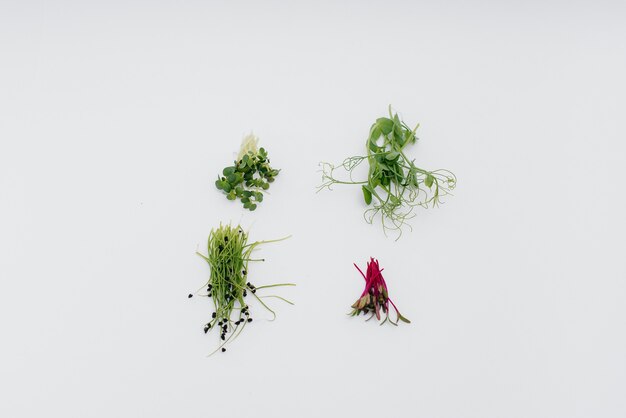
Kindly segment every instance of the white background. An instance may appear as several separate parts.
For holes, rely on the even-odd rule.
[[[295,2],[118,1],[100,2],[1,1],[0,14],[0,393],[1,417],[276,417],[365,416],[426,417],[626,417],[626,290],[624,265],[626,140],[626,7],[618,2],[411,2],[407,1]],[[409,124],[421,123],[419,144],[408,151],[426,168],[451,168],[459,178],[458,190],[440,209],[419,211],[411,232],[396,242],[362,220],[363,204],[358,186],[314,194],[320,179],[316,164],[362,153],[370,124],[385,113],[391,103]],[[294,234],[290,241],[265,246],[259,253],[269,261],[250,270],[255,284],[294,280],[299,286],[279,293],[295,300],[296,307],[277,303],[278,320],[266,322],[260,310],[252,311],[257,320],[224,354],[206,358],[218,339],[201,331],[211,311],[205,299],[186,297],[208,279],[208,266],[193,253],[220,222],[241,222],[256,240]],[[283,170],[259,209],[249,214],[214,189],[214,175],[231,161],[243,135],[254,129],[275,165]],[[363,284],[351,262],[363,265],[370,255],[380,259],[396,303],[413,324],[396,328],[345,316]]]

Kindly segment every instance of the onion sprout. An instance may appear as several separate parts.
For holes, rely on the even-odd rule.
[[[275,313],[266,303],[263,299],[270,298],[276,298],[293,305],[291,301],[277,295],[258,295],[257,291],[268,288],[284,286],[294,286],[293,282],[255,286],[248,279],[250,262],[263,261],[265,259],[252,259],[252,252],[263,244],[285,240],[290,237],[275,240],[248,242],[248,234],[240,227],[221,226],[211,231],[208,240],[208,256],[196,252],[210,265],[210,278],[195,294],[207,297],[212,301],[214,309],[211,315],[211,319],[204,325],[204,332],[208,333],[212,329],[219,328],[221,342],[213,353],[219,350],[226,351],[225,345],[237,338],[243,330],[253,319],[250,315],[250,307],[245,299],[253,298],[272,315],[272,321],[276,317]],[[189,294],[190,299],[194,294]]]

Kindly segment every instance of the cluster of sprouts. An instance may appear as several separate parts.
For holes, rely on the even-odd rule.
[[[365,281],[365,287],[360,297],[352,306],[351,316],[357,316],[362,313],[365,315],[370,314],[370,317],[365,321],[368,321],[375,316],[379,321],[384,314],[384,319],[381,323],[381,325],[388,321],[393,325],[397,325],[399,321],[410,323],[408,319],[401,315],[398,309],[394,303],[389,297],[387,285],[382,274],[383,269],[380,268],[378,260],[371,258],[367,265],[366,273],[364,274],[360,268],[355,264],[354,265],[363,277]],[[390,319],[390,306],[396,311],[396,320]]]
[[[293,283],[285,283],[255,286],[248,279],[249,262],[264,261],[264,259],[252,259],[252,252],[262,244],[280,241],[287,238],[275,240],[248,243],[248,235],[241,227],[221,226],[211,231],[208,241],[208,256],[197,252],[210,266],[210,278],[196,293],[195,295],[207,297],[211,300],[213,307],[211,318],[204,326],[205,334],[216,328],[220,329],[220,343],[214,352],[219,350],[226,351],[225,345],[235,340],[243,330],[252,320],[247,299],[253,298],[264,308],[272,314],[272,321],[276,316],[275,312],[265,303],[264,299],[271,298],[278,298],[292,305],[292,302],[278,295],[259,295],[257,291],[268,288],[283,286],[293,286]],[[189,293],[190,298],[194,295]]]
[[[251,134],[243,139],[239,154],[232,166],[227,166],[222,170],[222,174],[217,176],[215,183],[217,189],[223,192],[228,200],[234,200],[239,199],[246,210],[254,211],[263,200],[264,194],[278,175],[280,171],[271,167],[269,158],[267,152],[264,148],[258,148],[258,139],[255,135]]]
[[[342,163],[337,165],[325,162],[321,163],[322,182],[317,191],[325,189],[332,190],[333,185],[360,185],[365,203],[368,207],[364,213],[365,220],[372,224],[375,218],[380,217],[384,231],[391,230],[398,231],[398,239],[404,226],[412,228],[407,221],[413,217],[415,208],[420,207],[426,208],[438,206],[442,197],[448,195],[455,188],[457,180],[453,172],[443,169],[429,171],[416,166],[415,159],[410,159],[405,153],[405,148],[418,140],[415,134],[419,125],[412,129],[399,119],[398,114],[392,114],[390,108],[389,117],[378,118],[371,128],[369,137],[366,144],[367,155],[346,158]],[[355,179],[355,171],[365,161],[368,165],[367,179]]]

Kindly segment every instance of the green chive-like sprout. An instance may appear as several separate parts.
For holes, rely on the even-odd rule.
[[[210,278],[195,294],[211,299],[214,309],[209,322],[204,325],[204,333],[219,327],[221,342],[212,354],[219,350],[226,351],[225,345],[237,338],[243,330],[252,320],[247,299],[253,298],[272,315],[272,321],[276,316],[275,312],[265,303],[264,298],[276,298],[293,305],[291,301],[277,295],[258,295],[257,291],[268,288],[284,286],[294,286],[294,283],[285,283],[255,286],[248,279],[250,262],[263,261],[265,259],[252,259],[252,252],[262,244],[281,241],[290,237],[275,240],[248,242],[248,235],[240,226],[220,225],[220,227],[211,231],[208,240],[208,256],[197,252],[210,266]],[[189,294],[190,299],[194,294]]]

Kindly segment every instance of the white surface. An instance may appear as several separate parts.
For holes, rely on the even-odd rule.
[[[139,1],[99,2],[2,2],[0,16],[0,225],[1,417],[252,417],[386,416],[409,417],[626,417],[626,292],[624,258],[626,58],[626,8],[617,2],[429,3],[408,2],[279,3]],[[392,103],[409,123],[421,122],[420,142],[411,152],[424,167],[448,167],[460,177],[456,195],[438,210],[419,211],[413,231],[398,242],[384,238],[381,228],[363,223],[360,189],[346,188],[315,195],[318,160],[338,161],[361,151],[370,124]],[[207,279],[208,267],[193,253],[215,225],[232,220],[250,228],[253,240],[294,234],[289,242],[266,246],[261,252],[269,261],[252,269],[255,283],[294,280],[299,287],[282,292],[297,301],[294,307],[278,304],[278,320],[272,323],[258,319],[224,355],[205,358],[217,340],[201,333],[209,311],[203,300],[185,297]],[[253,129],[282,173],[258,211],[248,214],[216,192],[212,180]],[[345,316],[363,285],[351,262],[364,263],[370,255],[380,258],[398,306],[414,323],[396,329]]]

